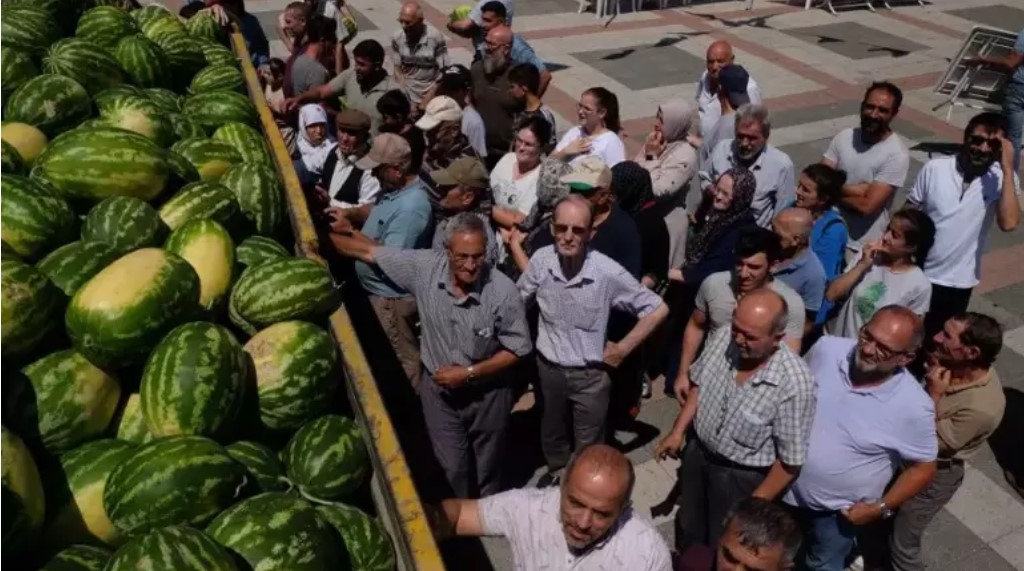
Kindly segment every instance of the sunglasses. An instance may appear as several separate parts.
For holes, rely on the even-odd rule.
[[[559,235],[565,234],[570,231],[573,235],[581,237],[585,235],[589,232],[589,228],[576,226],[571,226],[566,224],[554,223],[552,227],[555,233]]]
[[[977,146],[988,145],[990,149],[997,150],[1001,148],[1001,144],[998,138],[991,138],[979,135],[972,135],[968,137],[968,143],[972,146]]]

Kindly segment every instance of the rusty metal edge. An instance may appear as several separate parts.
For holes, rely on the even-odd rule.
[[[438,547],[429,524],[390,416],[385,406],[350,315],[343,306],[330,317],[330,327],[341,353],[345,376],[344,380],[351,404],[360,422],[366,429],[364,434],[376,474],[384,477],[378,481],[378,510],[392,533],[400,566],[403,570],[430,571],[445,569]],[[285,190],[285,199],[299,254],[320,263],[325,263],[319,253],[317,235],[289,154],[264,97],[256,71],[251,62],[242,35],[236,31],[230,35],[232,47],[240,62],[250,99],[256,107],[261,127]]]

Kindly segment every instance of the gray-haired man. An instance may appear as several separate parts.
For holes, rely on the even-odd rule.
[[[352,256],[378,268],[396,285],[408,291],[416,298],[422,330],[421,353],[423,365],[420,395],[427,426],[435,453],[457,497],[486,496],[500,491],[500,454],[514,402],[510,380],[507,375],[513,365],[532,350],[523,304],[515,283],[485,262],[488,229],[477,215],[467,212],[456,215],[448,225],[447,250],[410,250],[368,245],[351,252]]]

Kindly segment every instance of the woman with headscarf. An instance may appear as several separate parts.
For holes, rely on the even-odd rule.
[[[639,231],[642,247],[641,275],[643,284],[652,289],[658,289],[666,282],[669,265],[670,235],[664,216],[674,205],[657,201],[654,195],[651,174],[637,163],[632,161],[625,161],[612,167],[612,191],[620,208],[632,217]]]
[[[685,258],[687,234],[689,223],[685,205],[686,191],[697,172],[698,160],[697,150],[699,143],[689,134],[697,113],[693,106],[683,99],[673,99],[659,106],[653,131],[647,136],[644,147],[633,160],[650,173],[653,193],[658,200],[672,205],[665,216],[669,234],[669,257],[671,266],[681,266]]]
[[[318,104],[307,104],[300,109],[297,145],[298,156],[294,161],[296,173],[303,187],[310,190],[320,178],[325,163],[331,151],[335,146],[335,139],[328,134],[327,115],[324,109]]]

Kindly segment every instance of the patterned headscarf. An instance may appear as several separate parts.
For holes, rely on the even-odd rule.
[[[630,161],[622,161],[611,168],[612,176],[612,182],[611,189],[620,208],[632,216],[642,210],[644,206],[655,198],[650,173],[636,162]]]
[[[718,211],[708,207],[705,219],[690,242],[687,246],[685,265],[690,266],[696,264],[704,258],[716,240],[730,228],[748,218],[753,218],[750,210],[757,184],[754,174],[746,168],[739,167],[728,170],[720,176],[719,180],[725,176],[731,176],[733,183],[733,199],[726,211]]]

